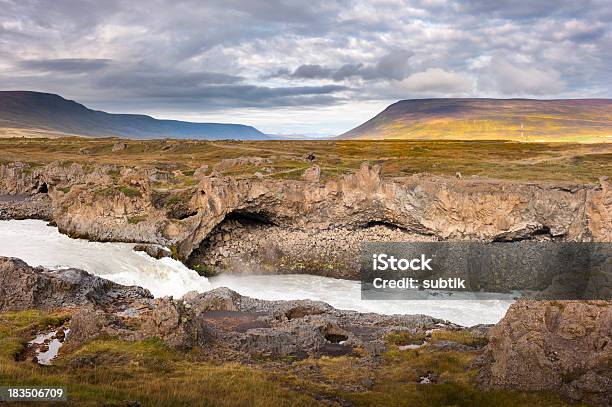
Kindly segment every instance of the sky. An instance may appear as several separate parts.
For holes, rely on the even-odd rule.
[[[50,1],[0,0],[0,90],[31,90],[56,93],[96,109],[119,113],[144,113],[158,118],[248,124],[270,134],[335,135],[359,125],[399,99],[440,97],[494,97],[573,98],[612,97],[612,1],[608,0],[306,0],[147,0],[56,0]]]

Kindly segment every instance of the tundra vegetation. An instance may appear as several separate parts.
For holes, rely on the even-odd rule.
[[[356,171],[364,161],[382,165],[384,176],[409,176],[416,173],[427,173],[456,176],[469,176],[526,181],[568,181],[584,183],[596,181],[601,175],[612,175],[612,144],[542,143],[526,143],[507,141],[369,141],[343,140],[295,141],[256,141],[124,140],[127,147],[120,151],[112,151],[118,139],[95,139],[68,137],[64,138],[0,138],[0,162],[22,161],[32,168],[54,161],[60,161],[64,166],[75,162],[88,166],[95,164],[112,164],[122,166],[152,166],[172,173],[173,181],[180,181],[186,186],[194,185],[198,168],[202,174],[216,173],[238,178],[249,177],[269,177],[283,179],[299,179],[306,169],[315,164],[320,167],[322,181]],[[120,191],[128,195],[133,191],[124,188]],[[243,158],[256,156],[258,160]]]
[[[22,355],[27,343],[40,331],[58,327],[70,317],[70,311],[28,311],[0,313],[0,383],[24,386],[66,386],[71,405],[83,406],[98,405],[102,399],[107,406],[144,405],[169,406],[183,405],[248,406],[309,406],[324,403],[328,405],[455,406],[491,405],[500,406],[565,406],[565,402],[548,392],[480,391],[473,382],[477,371],[470,366],[480,351],[461,352],[451,350],[439,351],[431,347],[401,350],[402,344],[420,340],[391,333],[389,338],[390,349],[374,361],[357,350],[353,355],[301,359],[270,359],[263,357],[246,364],[224,361],[222,356],[208,355],[199,350],[183,352],[167,347],[162,341],[154,339],[132,342],[109,338],[101,338],[73,348],[66,345],[51,366],[42,366],[23,359]],[[465,332],[459,334],[442,331],[432,336],[431,341],[450,340],[471,344],[478,341]],[[421,377],[430,376],[434,382],[429,384],[419,384]]]

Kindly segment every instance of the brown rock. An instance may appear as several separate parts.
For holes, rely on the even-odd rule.
[[[124,142],[120,141],[120,142],[115,143],[112,148],[112,152],[116,152],[123,151],[127,149],[127,144]]]
[[[302,176],[302,179],[308,182],[319,182],[320,180],[321,170],[319,166],[315,165],[307,169]]]
[[[478,380],[482,387],[488,389],[550,390],[558,392],[570,399],[605,406],[612,405],[612,368],[610,364],[612,356],[612,303],[601,301],[578,302],[574,301],[553,302],[537,301],[522,301],[513,305],[503,319],[490,330],[489,342],[479,363],[481,369]]]

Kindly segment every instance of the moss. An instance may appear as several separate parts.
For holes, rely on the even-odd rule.
[[[137,224],[146,220],[148,218],[145,216],[132,216],[127,218],[128,224],[133,224],[133,225]]]
[[[172,244],[174,245],[170,245],[171,257],[172,259],[179,260],[180,262],[180,258],[177,245]]]
[[[37,329],[45,329],[62,323],[65,319],[58,314],[47,314],[36,311],[27,311],[0,315],[0,383],[24,386],[59,386],[67,388],[70,405],[82,406],[107,405],[130,405],[135,403],[156,406],[198,405],[211,406],[244,406],[248,405],[267,406],[308,406],[317,405],[314,398],[299,391],[285,388],[275,381],[265,371],[232,363],[217,363],[198,360],[198,353],[183,353],[170,348],[157,338],[131,342],[108,338],[100,338],[74,349],[64,348],[53,365],[44,368],[31,363],[15,361],[14,353],[22,350],[24,341],[30,338]]]
[[[142,193],[139,189],[123,185],[117,188],[121,193],[127,197],[129,197],[133,198],[138,197],[138,198],[142,197]]]
[[[216,272],[213,267],[209,266],[210,265],[200,264],[199,263],[192,266],[192,269],[196,271],[200,276],[207,277],[212,277],[216,275]]]
[[[484,346],[488,343],[488,339],[485,337],[474,336],[471,332],[464,330],[453,331],[447,330],[437,330],[433,332],[431,338],[432,342],[443,341],[450,341],[474,347],[480,347]]]
[[[71,186],[66,186],[68,187],[58,187],[57,190],[58,190],[64,193],[64,194],[70,192],[71,188]]]
[[[289,358],[256,358],[244,365],[222,361],[222,352],[212,359],[198,349],[184,352],[172,348],[156,338],[139,341],[125,341],[114,338],[101,337],[77,347],[65,346],[52,366],[41,367],[31,363],[15,361],[15,356],[23,351],[24,345],[40,330],[52,329],[65,323],[71,315],[61,312],[24,311],[0,314],[0,383],[24,386],[67,386],[71,405],[126,405],[137,402],[143,405],[161,406],[192,405],[217,406],[301,406],[330,405],[419,407],[444,406],[559,407],[569,405],[556,395],[545,392],[519,391],[485,391],[478,388],[473,380],[477,372],[470,367],[478,352],[435,351],[426,349],[403,351],[394,348],[373,361],[367,357],[348,356],[311,358],[300,360]],[[435,377],[433,384],[421,385],[417,383],[423,375]],[[563,380],[570,381],[581,372],[568,372]],[[125,326],[134,326],[134,321],[127,320]]]
[[[407,331],[393,331],[388,334],[385,339],[388,344],[400,346],[414,344],[422,344],[426,337],[424,333],[413,334]]]

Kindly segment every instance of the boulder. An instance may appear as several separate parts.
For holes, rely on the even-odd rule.
[[[315,165],[306,170],[302,176],[302,179],[308,182],[319,182],[320,180],[321,170],[319,166]]]
[[[489,343],[484,349],[484,353],[477,363],[480,368],[478,383],[485,389],[545,390],[558,392],[572,401],[579,401],[602,406],[612,405],[612,367],[610,363],[612,355],[612,303],[603,301],[580,302],[576,301],[521,301],[512,305],[505,317],[490,330]]]
[[[125,286],[91,275],[84,271],[76,269],[67,269],[55,271],[48,270],[41,267],[35,268],[28,265],[20,259],[4,257],[0,257],[0,311],[33,309],[31,308],[46,309],[59,308],[89,304],[108,305],[115,306],[141,298],[152,298],[149,291],[140,287],[130,286]]]
[[[112,148],[112,152],[116,152],[123,151],[127,149],[127,144],[124,142],[120,141],[120,142],[115,143]]]

